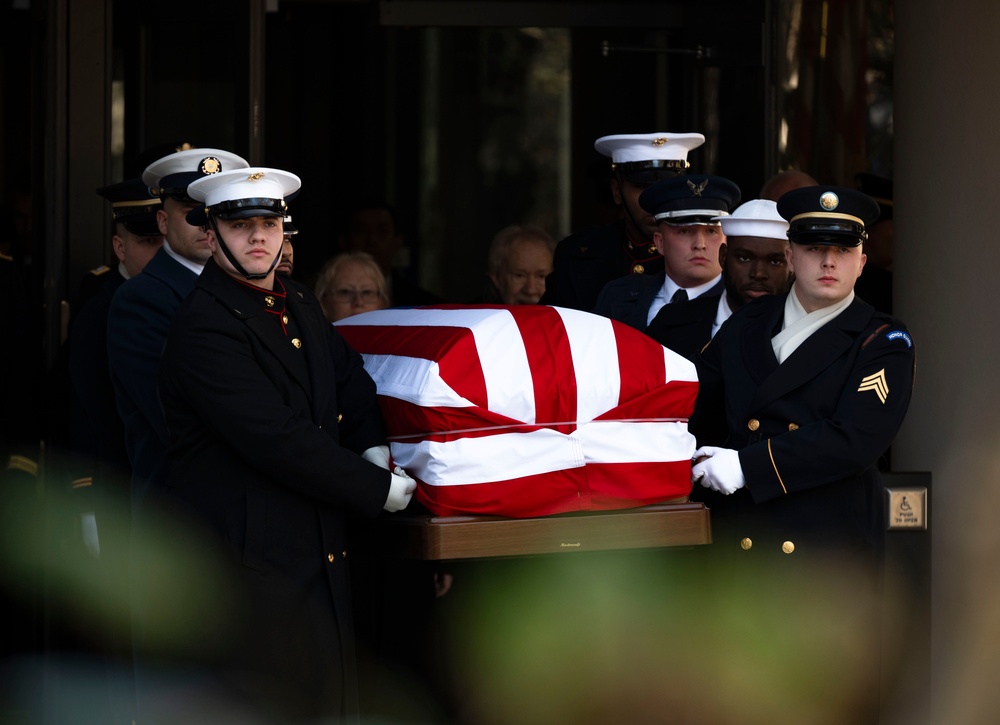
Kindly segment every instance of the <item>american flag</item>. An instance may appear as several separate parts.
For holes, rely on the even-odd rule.
[[[699,389],[694,365],[627,325],[585,312],[546,306],[445,306],[381,310],[350,317],[337,323],[338,330],[363,357],[366,369],[376,382],[381,408],[389,434],[392,459],[418,481],[417,497],[434,515],[487,514],[514,517],[532,517],[575,511],[631,508],[685,496],[690,493],[690,460],[696,444],[686,425]]]

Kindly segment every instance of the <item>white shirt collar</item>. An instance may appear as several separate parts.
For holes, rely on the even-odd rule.
[[[728,303],[727,296],[724,291],[720,297],[716,317],[712,327],[711,334],[713,338],[718,330],[725,321],[732,315],[732,311]]]
[[[651,304],[647,316],[647,326],[660,310],[664,306],[669,303],[672,298],[674,293],[682,288],[667,275],[665,275],[664,282]],[[721,278],[721,273],[708,282],[694,287],[684,288],[687,292],[689,301],[705,293],[717,284]]]
[[[200,276],[200,275],[204,268],[205,262],[196,262],[181,256],[171,248],[168,240],[164,237],[163,247],[166,253],[182,265],[196,274]]]

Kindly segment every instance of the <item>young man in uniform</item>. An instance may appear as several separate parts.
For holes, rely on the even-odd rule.
[[[718,218],[729,213],[739,200],[741,191],[732,181],[716,176],[692,175],[667,179],[647,188],[639,197],[639,203],[655,222],[656,226],[652,238],[664,270],[654,275],[631,275],[611,281],[602,290],[593,311],[598,314],[618,320],[645,332],[649,324],[664,305],[679,302],[686,302],[702,295],[717,296],[723,292],[719,251],[725,240]]]
[[[838,187],[816,186],[788,192],[778,203],[778,212],[789,221],[789,267],[796,277],[788,294],[763,298],[737,311],[701,354],[699,365],[700,389],[692,429],[697,434],[714,416],[726,420],[728,432],[727,448],[708,446],[722,441],[701,439],[692,476],[701,485],[731,496],[738,512],[739,539],[721,544],[806,557],[817,548],[842,547],[871,552],[873,534],[871,510],[878,481],[877,461],[895,437],[908,408],[914,376],[914,343],[903,324],[855,297],[853,287],[864,265],[865,225],[878,217],[878,205],[861,192]]]
[[[879,543],[884,521],[878,461],[901,426],[910,401],[914,379],[914,344],[904,325],[854,296],[854,286],[866,261],[863,249],[867,226],[878,217],[878,204],[861,192],[841,187],[819,186],[788,191],[778,202],[777,210],[789,223],[789,266],[796,277],[788,294],[764,297],[736,311],[701,354],[698,366],[700,390],[691,427],[701,446],[694,454],[693,482],[722,494],[725,504],[712,509],[713,545],[727,569],[727,582],[741,575],[758,584],[732,593],[764,618],[767,612],[782,612],[784,629],[794,633],[794,622],[808,623],[797,635],[786,635],[779,678],[797,673],[823,673],[831,653],[815,646],[811,634],[833,625],[854,654],[841,679],[818,674],[819,690],[812,695],[838,708],[844,722],[878,722],[880,608],[878,599]],[[712,419],[729,430],[725,439],[711,439]]]
[[[417,484],[398,467],[391,473],[384,429],[376,401],[375,386],[360,358],[325,319],[319,302],[305,287],[274,272],[281,258],[284,200],[299,188],[299,178],[283,170],[251,167],[197,180],[188,190],[202,205],[212,256],[171,326],[158,379],[171,442],[167,495],[203,534],[206,547],[222,554],[237,592],[235,609],[216,621],[219,612],[206,611],[198,623],[218,628],[219,650],[206,654],[219,675],[221,697],[257,708],[275,721],[339,721],[357,716],[357,698],[348,571],[350,548],[344,533],[349,513],[374,518],[381,510],[396,511],[406,507]]]

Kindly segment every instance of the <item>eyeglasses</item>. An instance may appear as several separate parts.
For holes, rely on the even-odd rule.
[[[328,293],[332,296],[335,301],[341,303],[353,303],[356,298],[366,304],[373,302],[380,297],[379,291],[374,289],[369,289],[357,290],[344,288],[332,290]]]

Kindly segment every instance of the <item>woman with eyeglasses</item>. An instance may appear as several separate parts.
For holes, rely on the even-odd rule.
[[[384,276],[374,258],[369,253],[356,251],[339,254],[328,261],[318,275],[315,291],[326,317],[331,323],[356,314],[385,308],[390,306],[387,284]]]

